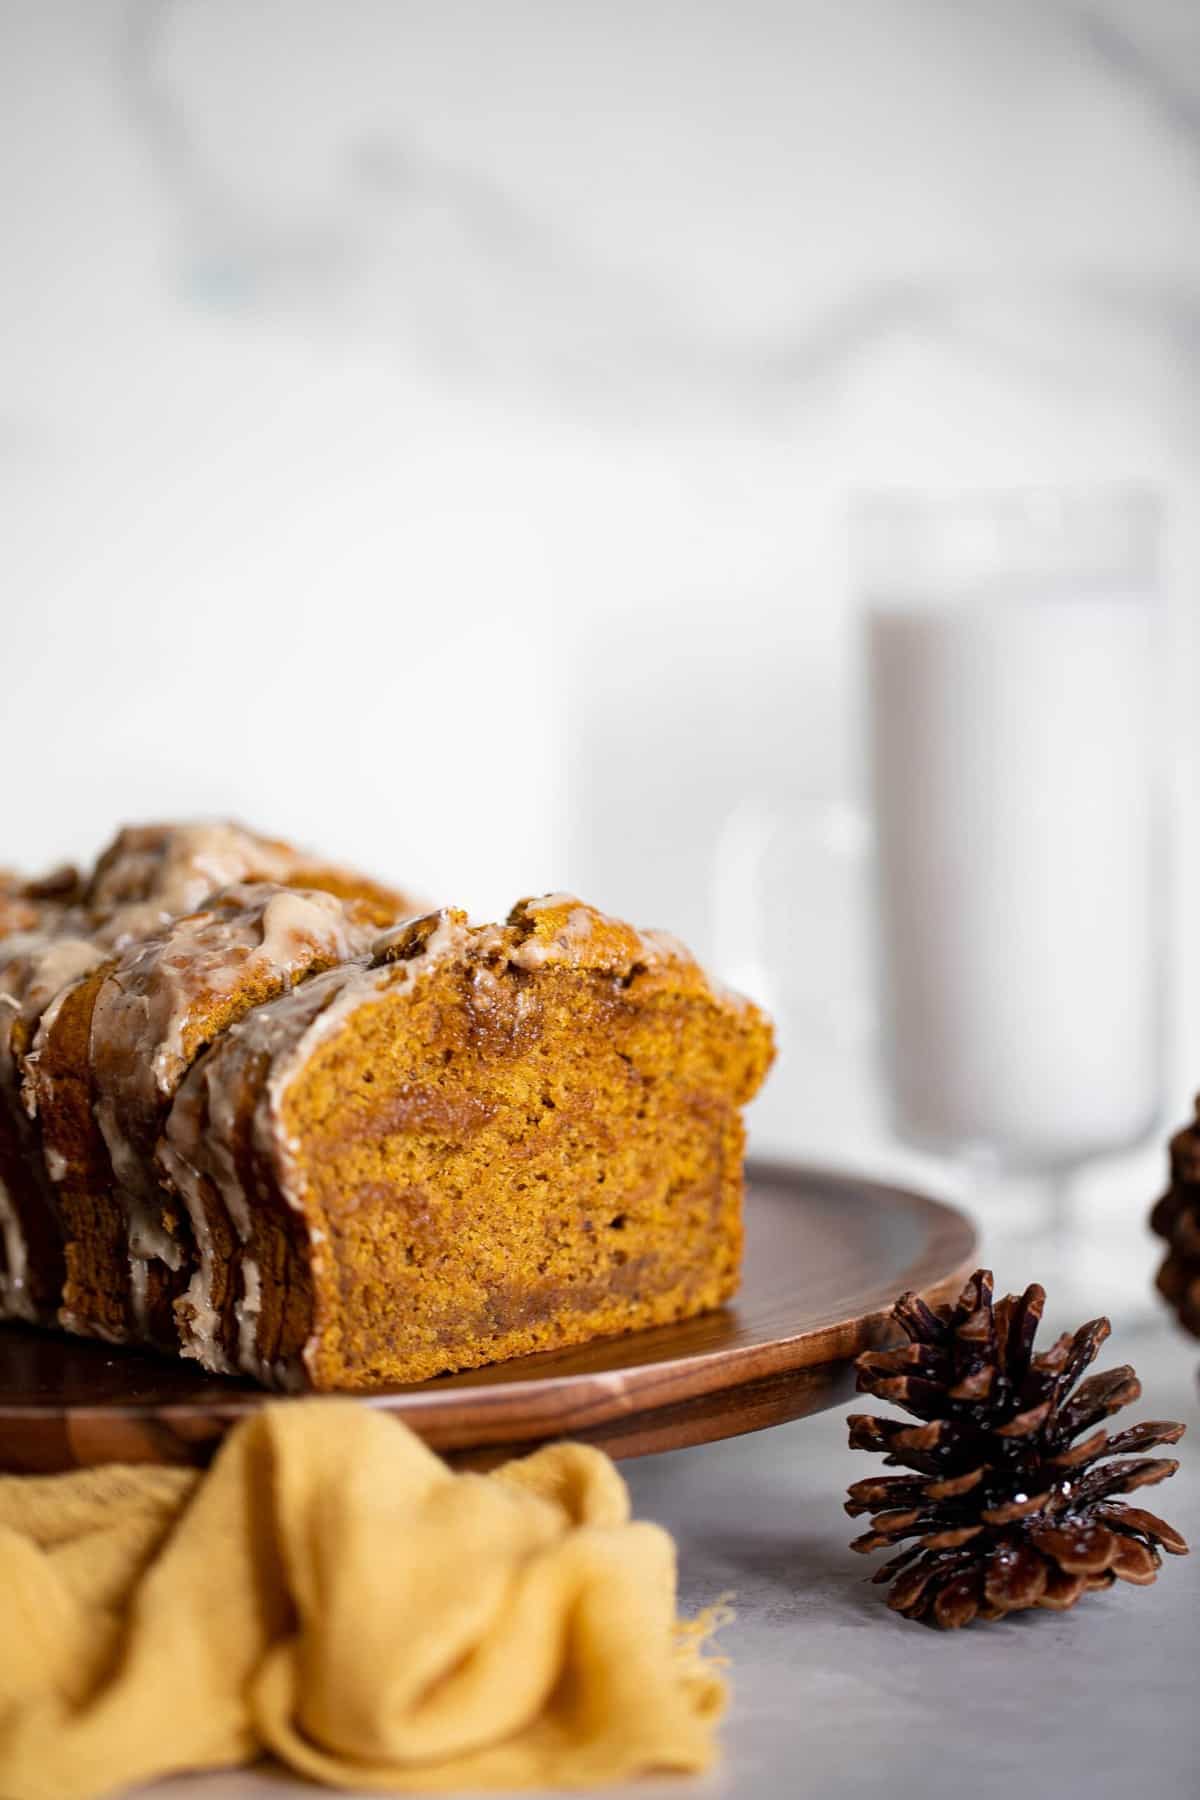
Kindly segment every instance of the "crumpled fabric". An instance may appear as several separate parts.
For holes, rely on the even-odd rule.
[[[701,1646],[705,1625],[677,1620],[674,1543],[657,1525],[631,1521],[627,1488],[609,1459],[589,1447],[560,1443],[486,1474],[454,1473],[402,1424],[358,1401],[316,1399],[269,1405],[234,1429],[207,1473],[145,1465],[106,1466],[54,1477],[0,1476],[0,1794],[7,1800],[89,1800],[174,1771],[228,1768],[271,1754],[310,1778],[334,1786],[395,1791],[600,1784],[656,1770],[700,1771],[712,1762],[725,1682]]]

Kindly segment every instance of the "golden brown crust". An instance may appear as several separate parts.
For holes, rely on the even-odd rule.
[[[406,892],[375,881],[370,878],[337,866],[301,860],[288,879],[288,886],[317,889],[347,902],[355,902],[357,915],[380,929],[393,925],[399,920],[425,910],[425,904]]]

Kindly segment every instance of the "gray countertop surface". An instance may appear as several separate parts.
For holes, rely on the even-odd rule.
[[[700,1779],[659,1778],[619,1789],[628,1800],[694,1795],[700,1800],[813,1796],[817,1800],[887,1791],[898,1800],[1126,1800],[1145,1786],[1160,1800],[1195,1800],[1200,1793],[1200,1556],[1166,1559],[1156,1586],[1091,1596],[1068,1614],[1036,1613],[954,1634],[935,1633],[893,1616],[865,1577],[876,1563],[847,1551],[857,1524],[842,1512],[843,1489],[879,1461],[846,1449],[845,1407],[771,1431],[624,1465],[638,1513],[666,1524],[679,1542],[682,1609],[690,1612],[731,1591],[737,1615],[720,1640],[732,1663],[733,1694],[719,1769]],[[1196,1379],[1200,1347],[1159,1321],[1114,1333],[1097,1366],[1133,1361],[1143,1381],[1144,1399],[1121,1418],[1182,1418],[1190,1428],[1178,1451],[1183,1466],[1147,1501],[1200,1546],[1200,1409]],[[315,1789],[267,1770],[178,1779],[140,1791],[143,1800],[310,1800]]]

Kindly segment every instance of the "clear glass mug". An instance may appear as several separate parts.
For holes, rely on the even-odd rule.
[[[873,1067],[897,1138],[967,1168],[976,1194],[1000,1177],[1026,1176],[1022,1231],[1037,1242],[1038,1265],[1065,1279],[1074,1259],[1067,1195],[1081,1165],[1142,1143],[1160,1122],[1163,1086],[1167,857],[1163,807],[1160,509],[1149,492],[1024,492],[947,500],[892,495],[856,504],[851,525],[866,807],[816,810],[797,822],[750,801],[725,825],[714,891],[717,959],[801,1021],[800,1036],[825,1039],[835,1059],[872,1038],[873,1053],[854,1062],[850,1079]],[[827,894],[824,921],[805,931],[804,869]],[[736,945],[732,920],[757,920]],[[789,895],[777,891],[790,854]]]

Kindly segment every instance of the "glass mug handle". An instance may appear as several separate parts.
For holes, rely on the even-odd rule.
[[[773,1013],[782,1034],[838,1053],[862,1052],[875,1041],[877,1029],[875,962],[870,923],[874,841],[868,819],[851,805],[836,803],[801,805],[792,810],[747,797],[726,816],[717,837],[711,881],[711,910],[714,962],[720,978]]]

